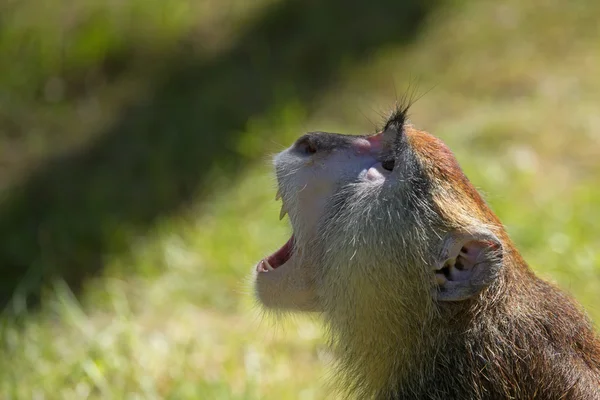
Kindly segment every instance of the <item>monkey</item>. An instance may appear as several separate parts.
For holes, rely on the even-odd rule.
[[[600,399],[600,341],[588,317],[572,297],[535,275],[512,242],[503,225],[467,177],[450,149],[439,138],[416,128],[407,118],[408,106],[396,107],[382,129],[373,134],[353,135],[312,131],[299,137],[292,146],[273,157],[278,189],[275,199],[282,200],[281,218],[288,214],[293,232],[290,239],[278,250],[258,262],[253,271],[253,290],[262,309],[279,313],[304,312],[318,315],[326,325],[329,344],[336,360],[335,375],[344,398],[377,399]]]

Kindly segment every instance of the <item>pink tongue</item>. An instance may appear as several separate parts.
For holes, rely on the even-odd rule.
[[[268,263],[274,268],[276,268],[284,264],[290,257],[292,253],[293,248],[294,236],[292,235],[290,239],[278,250],[267,258]]]

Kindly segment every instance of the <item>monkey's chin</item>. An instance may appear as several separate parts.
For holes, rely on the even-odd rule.
[[[267,309],[277,311],[300,311],[305,312],[318,311],[314,283],[309,272],[312,269],[302,263],[294,250],[294,235],[277,251],[261,260],[256,266],[254,278],[255,294],[260,303]]]
[[[260,304],[267,310],[287,312],[318,312],[319,310],[317,299],[313,286],[294,276],[293,271],[282,271],[267,274],[257,273],[255,283],[255,295]]]

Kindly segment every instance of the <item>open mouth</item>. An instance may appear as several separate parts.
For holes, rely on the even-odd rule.
[[[272,271],[284,264],[289,260],[293,252],[294,244],[294,235],[292,235],[290,239],[278,250],[269,256],[264,258],[258,263],[257,268],[257,272],[267,272]]]
[[[293,252],[294,246],[294,235],[292,235],[288,241],[278,250],[269,256],[264,258],[258,263],[257,268],[257,272],[267,272],[272,271],[284,264],[289,260]],[[287,214],[287,210],[284,203],[282,201],[282,206],[280,214],[280,221]],[[281,192],[279,189],[276,196],[276,200],[282,199]]]

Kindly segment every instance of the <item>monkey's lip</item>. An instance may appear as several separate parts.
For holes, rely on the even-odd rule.
[[[292,235],[288,241],[278,250],[269,256],[264,258],[258,263],[257,268],[257,272],[268,272],[277,268],[286,263],[290,258],[293,252],[294,244],[294,235]]]

